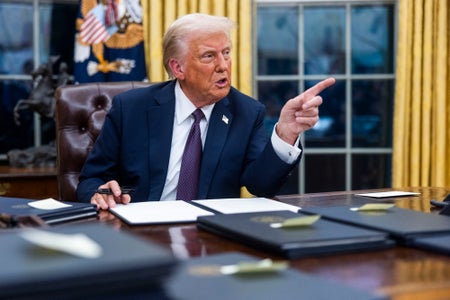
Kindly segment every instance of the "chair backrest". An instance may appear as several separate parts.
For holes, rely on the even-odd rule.
[[[56,137],[58,186],[59,200],[64,201],[77,201],[76,194],[76,190],[79,174],[85,161],[95,142],[104,123],[105,117],[111,106],[113,97],[117,94],[131,89],[149,86],[152,83],[144,82],[106,82],[88,83],[76,85],[69,85],[58,88],[55,93],[55,115]]]

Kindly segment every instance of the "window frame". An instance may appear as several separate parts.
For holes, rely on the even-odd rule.
[[[345,49],[351,49],[351,8],[360,5],[393,5],[393,24],[394,28],[393,37],[393,68],[392,73],[380,74],[352,74],[351,69],[351,62],[350,51],[346,51],[346,65],[344,74],[332,74],[335,79],[345,81],[346,90],[345,109],[346,113],[345,146],[332,148],[316,147],[307,148],[303,155],[298,171],[298,192],[303,195],[306,191],[306,179],[305,163],[309,156],[314,155],[322,155],[337,154],[345,156],[345,191],[352,190],[353,173],[352,168],[353,166],[352,161],[353,155],[386,155],[392,162],[392,145],[388,147],[352,147],[352,81],[357,80],[392,80],[394,88],[393,92],[395,95],[395,75],[398,14],[398,0],[378,0],[374,1],[366,0],[286,0],[282,1],[270,0],[256,0],[254,4],[254,15],[257,15],[256,10],[260,7],[276,7],[280,6],[285,7],[292,6],[299,7],[299,71],[297,75],[258,75],[258,51],[257,46],[253,47],[253,79],[252,86],[255,98],[258,99],[258,83],[267,80],[294,80],[298,81],[300,92],[304,90],[305,81],[312,80],[321,80],[328,76],[320,75],[304,75],[303,24],[303,12],[305,7],[314,6],[345,6],[346,14],[346,34]],[[257,20],[256,16],[253,20],[253,45],[257,45]],[[305,140],[302,135],[301,141],[304,146]]]
[[[29,4],[32,8],[32,24],[33,28],[32,37],[33,59],[33,71],[42,63],[40,40],[41,42],[40,23],[41,16],[40,9],[41,5],[46,4],[65,4],[78,5],[78,0],[8,0],[1,4],[25,5]],[[42,138],[42,123],[40,115],[36,111],[33,115],[33,139],[34,143],[29,147],[38,147],[43,145]],[[11,80],[16,81],[31,81],[30,75],[24,74],[0,74],[0,82]],[[0,153],[0,164],[4,164],[8,162],[7,153]]]

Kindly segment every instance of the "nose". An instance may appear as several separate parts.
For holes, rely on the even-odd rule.
[[[222,53],[221,55],[218,55],[216,61],[216,72],[223,72],[227,70],[228,70],[230,61],[229,63],[230,58],[229,57],[225,57]]]

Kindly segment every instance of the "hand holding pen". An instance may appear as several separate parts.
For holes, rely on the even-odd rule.
[[[91,199],[91,204],[96,204],[98,208],[106,210],[111,207],[115,207],[117,203],[126,204],[130,202],[131,198],[130,193],[134,190],[126,187],[121,188],[117,181],[112,180],[100,186],[95,192]]]
[[[111,195],[115,194],[113,192],[110,188],[100,188],[96,190],[96,193],[107,195]],[[133,192],[134,190],[134,189],[127,187],[121,187],[121,194],[129,194]]]

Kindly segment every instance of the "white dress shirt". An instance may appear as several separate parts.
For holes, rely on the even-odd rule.
[[[175,88],[175,112],[173,132],[170,156],[167,175],[164,188],[161,196],[161,200],[176,200],[176,194],[182,157],[186,141],[191,127],[194,121],[192,114],[196,108],[183,92],[177,81]],[[294,163],[302,151],[298,146],[299,140],[298,138],[294,147],[280,139],[274,130],[271,137],[271,141],[278,156],[287,163]],[[203,147],[205,141],[210,117],[215,104],[201,107],[201,109],[205,116],[200,123],[201,136]]]

